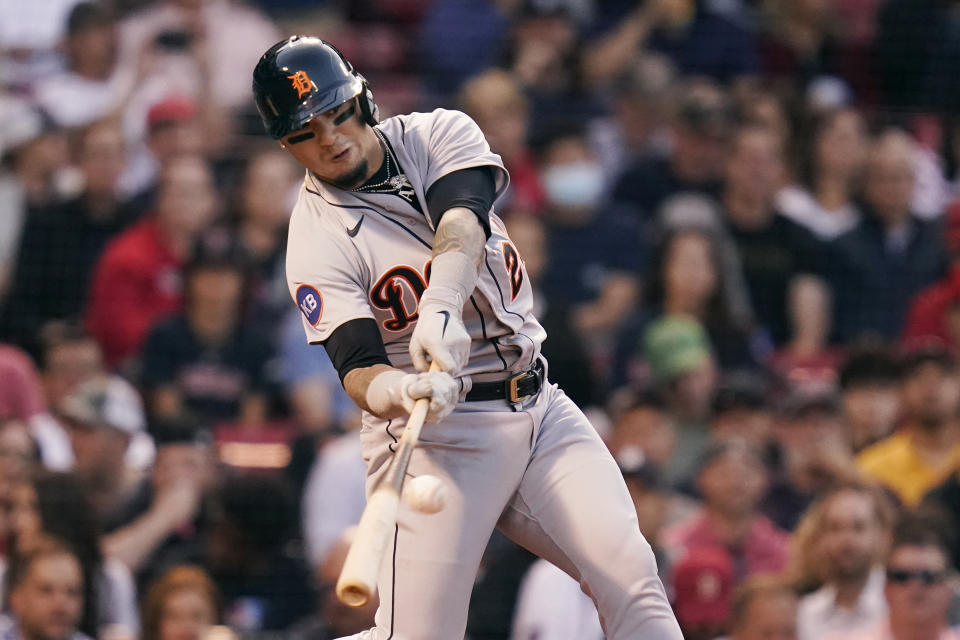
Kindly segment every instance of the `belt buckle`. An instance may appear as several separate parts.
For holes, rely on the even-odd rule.
[[[514,404],[521,403],[523,398],[528,397],[529,394],[521,396],[519,392],[519,382],[525,379],[529,376],[536,375],[529,371],[523,371],[508,379],[509,387],[509,401]]]

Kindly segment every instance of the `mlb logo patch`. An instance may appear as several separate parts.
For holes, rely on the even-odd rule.
[[[322,312],[322,297],[318,290],[312,286],[308,285],[302,285],[297,289],[296,296],[296,301],[299,308],[310,324],[314,326],[318,323]]]

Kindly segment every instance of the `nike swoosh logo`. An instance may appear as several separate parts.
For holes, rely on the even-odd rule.
[[[439,312],[444,316],[444,323],[442,329],[441,337],[444,337],[445,333],[450,317],[449,312],[444,310]]]
[[[347,232],[350,237],[354,237],[357,235],[364,220],[364,216],[362,214],[360,219],[353,228],[347,230]]]

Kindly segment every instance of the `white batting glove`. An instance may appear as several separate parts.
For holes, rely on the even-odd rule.
[[[429,369],[431,361],[436,361],[442,370],[456,377],[469,361],[471,339],[462,321],[462,305],[450,300],[444,300],[446,291],[434,287],[426,290],[420,301],[417,323],[411,336],[409,351],[415,368],[423,373]]]
[[[390,370],[377,375],[370,383],[367,389],[366,398],[368,406],[374,414],[382,416],[396,415],[396,408],[401,407],[409,414],[412,410],[417,399],[430,398],[430,405],[426,418],[426,422],[435,422],[440,420],[451,412],[459,399],[460,385],[447,372],[436,372],[408,374],[398,370]]]
[[[403,378],[402,397],[403,405],[408,414],[412,412],[416,399],[427,398],[431,401],[425,422],[437,422],[451,413],[458,401],[460,390],[460,386],[451,375],[443,371],[436,371],[427,373],[407,374]]]

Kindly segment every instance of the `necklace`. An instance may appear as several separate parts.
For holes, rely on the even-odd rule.
[[[378,183],[372,184],[365,184],[355,188],[356,191],[373,192],[393,191],[406,184],[406,177],[399,173],[399,165],[396,173],[394,172],[391,157],[392,155],[385,143],[380,132],[374,129],[384,153],[384,159],[386,174],[386,178]],[[382,188],[387,186],[387,190]]]

